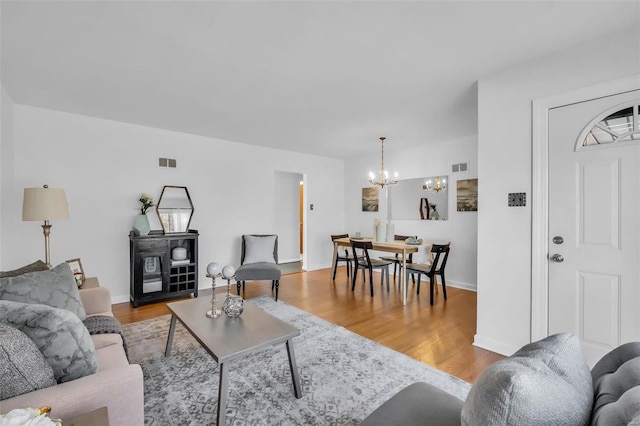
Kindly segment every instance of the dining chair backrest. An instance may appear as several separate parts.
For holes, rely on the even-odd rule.
[[[348,234],[334,234],[332,235],[331,236],[331,240],[334,241],[337,239],[346,238],[350,237],[349,236]]]
[[[417,236],[411,236],[401,235],[395,234],[394,236],[394,240],[399,241],[403,241],[409,238],[417,238]]]
[[[351,239],[350,241],[354,256],[356,252],[356,249],[360,249],[362,251],[362,255],[358,256],[364,258],[368,267],[371,267],[371,262],[368,251],[369,249],[373,249],[373,245],[371,241],[358,241]]]
[[[439,273],[440,271],[444,271],[447,261],[450,250],[450,243],[445,244],[433,244],[431,249],[432,257],[431,269],[431,273]]]

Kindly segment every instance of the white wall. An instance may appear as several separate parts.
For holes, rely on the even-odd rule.
[[[531,203],[524,207],[507,207],[508,192],[525,192],[531,200],[532,158],[532,101],[640,73],[640,31],[636,28],[612,34],[609,38],[596,40],[479,80],[479,128],[478,143],[479,197],[481,204],[478,215],[478,314],[475,344],[493,351],[508,355],[530,341],[531,319]],[[604,56],[613,60],[593,60]]]
[[[470,289],[476,289],[476,278],[477,212],[456,212],[456,181],[460,179],[468,179],[477,177],[477,141],[475,137],[458,140],[432,143],[426,143],[422,146],[401,151],[395,150],[391,144],[385,152],[385,166],[391,172],[399,171],[400,179],[410,179],[428,176],[449,175],[449,212],[447,221],[393,220],[396,234],[415,235],[427,241],[438,242],[451,242],[451,252],[447,266],[447,285]],[[368,172],[377,165],[380,160],[379,153],[372,150],[371,156],[355,158],[349,161],[346,171],[345,197],[345,229],[335,229],[333,233],[348,232],[360,232],[364,235],[373,235],[373,224],[374,218],[386,220],[386,205],[384,199],[384,191],[380,191],[380,212],[362,212],[361,203],[361,188],[370,186],[368,179]],[[470,161],[469,170],[465,172],[451,173],[451,164]]]
[[[5,196],[7,183],[13,172],[13,162],[11,161],[13,156],[13,101],[0,83],[0,241],[4,241],[4,230],[2,218],[3,214],[3,207],[6,203]],[[2,244],[0,244],[0,270],[8,269],[3,267]]]
[[[308,200],[316,205],[315,210],[307,212],[308,238],[308,270],[330,265],[331,253],[324,241],[335,227],[344,228],[344,163],[339,160],[271,149],[20,105],[14,105],[15,172],[6,174],[3,162],[2,265],[6,270],[21,266],[43,256],[43,231],[37,222],[21,222],[22,188],[44,184],[65,189],[70,207],[70,220],[52,222],[51,253],[53,265],[71,258],[80,257],[86,274],[99,277],[101,285],[111,288],[114,301],[127,301],[129,296],[129,259],[128,234],[139,206],[139,193],[150,192],[157,200],[164,185],[182,185],[188,187],[195,209],[191,227],[200,231],[200,288],[207,288],[209,284],[205,277],[205,265],[211,261],[239,265],[241,233],[272,233],[278,212],[274,195],[276,170],[305,174]],[[177,158],[177,168],[158,168],[158,157]],[[152,229],[161,229],[154,209],[150,216]],[[3,150],[12,146],[3,140]]]

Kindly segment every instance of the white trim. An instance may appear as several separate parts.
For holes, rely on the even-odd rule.
[[[112,305],[121,303],[130,302],[130,296],[128,295],[121,295],[119,296],[115,296],[111,298],[111,301]]]
[[[532,105],[532,242],[532,255],[531,264],[532,270],[531,293],[531,341],[540,340],[548,335],[548,262],[547,257],[548,235],[548,113],[550,109],[575,103],[640,89],[640,73],[628,77],[564,93],[546,98],[533,100]]]
[[[506,344],[504,342],[484,337],[480,335],[476,334],[474,337],[473,345],[480,348],[503,355],[510,356],[521,348]]]

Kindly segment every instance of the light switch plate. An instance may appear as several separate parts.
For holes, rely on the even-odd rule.
[[[508,196],[508,205],[509,207],[520,206],[526,206],[526,193],[509,193]]]

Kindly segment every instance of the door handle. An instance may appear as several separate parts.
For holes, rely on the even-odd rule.
[[[551,256],[551,260],[554,262],[560,263],[564,261],[564,257],[562,255],[558,254],[555,254]]]

